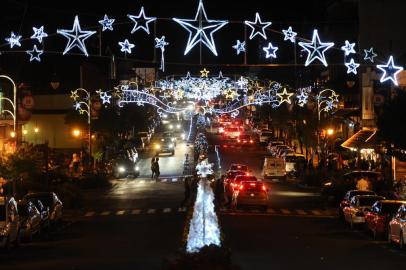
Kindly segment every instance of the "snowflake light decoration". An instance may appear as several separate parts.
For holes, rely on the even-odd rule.
[[[197,175],[204,178],[214,173],[212,168],[213,166],[213,164],[209,164],[206,158],[205,160],[201,161],[196,167]]]

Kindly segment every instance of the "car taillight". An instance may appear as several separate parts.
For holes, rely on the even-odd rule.
[[[236,136],[240,136],[240,132],[235,133],[238,135]]]
[[[238,138],[237,142],[240,143],[241,142]]]
[[[266,186],[264,185],[262,185],[262,189],[263,191],[267,191]]]
[[[249,172],[248,173],[247,171],[246,176],[249,176]]]
[[[253,143],[253,140],[250,140],[250,143]]]
[[[239,190],[243,190],[244,188],[245,187],[241,184],[239,187]]]
[[[255,187],[257,185],[254,183],[250,183],[250,187],[251,186]]]

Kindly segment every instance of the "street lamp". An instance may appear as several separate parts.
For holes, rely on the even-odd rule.
[[[328,136],[332,136],[334,133],[334,129],[330,128],[327,129],[327,134]]]
[[[13,120],[13,132],[14,136],[11,137],[14,138],[15,138],[15,148],[17,148],[18,137],[17,134],[16,130],[17,128],[17,88],[15,83],[9,76],[5,75],[0,75],[0,78],[3,78],[11,82],[13,86],[13,102],[11,99],[4,97],[0,97],[0,101],[3,100],[5,100],[9,102],[13,109],[13,111],[7,110],[2,110],[1,113],[7,112],[8,113],[12,116]]]
[[[79,129],[75,129],[73,130],[72,131],[72,135],[77,138],[81,135],[81,131]]]

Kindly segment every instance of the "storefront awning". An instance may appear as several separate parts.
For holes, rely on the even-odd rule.
[[[345,148],[353,150],[362,149],[374,149],[377,144],[376,139],[376,129],[362,129],[356,133],[343,143],[342,144],[341,146]]]

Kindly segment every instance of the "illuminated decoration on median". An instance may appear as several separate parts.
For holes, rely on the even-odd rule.
[[[232,49],[233,47],[236,51],[236,52],[238,56],[241,52],[245,52],[246,50],[246,43],[245,41],[241,42],[240,41],[240,40],[235,41],[237,42],[236,45],[232,46]]]
[[[345,54],[345,56],[347,56],[353,53],[356,53],[355,48],[354,50],[355,44],[356,43],[350,43],[347,39],[345,42],[345,45],[341,47],[341,50],[343,50]]]
[[[254,22],[250,21],[245,21],[244,23],[251,28],[251,33],[249,39],[252,40],[255,36],[259,35],[263,37],[266,41],[267,37],[267,36],[264,30],[272,24],[272,22],[262,22],[262,21],[258,12],[257,12],[255,16],[255,20]],[[257,28],[261,28],[261,31],[258,31]]]
[[[131,54],[132,50],[135,46],[135,45],[129,42],[128,39],[126,39],[122,42],[118,42],[118,43],[121,47],[121,52],[123,52]]]
[[[207,159],[206,159],[202,161],[196,166],[197,175],[201,177],[206,177],[214,173],[212,169],[213,166],[214,165],[207,162]]]
[[[202,43],[216,56],[218,55],[214,41],[213,34],[226,25],[229,22],[226,20],[209,20],[206,13],[202,0],[200,0],[197,12],[194,19],[185,19],[173,18],[173,20],[179,24],[188,31],[189,35],[187,45],[185,50],[184,55],[187,55],[197,44]]]
[[[160,37],[162,38],[155,38],[155,48],[159,48],[161,51],[161,61],[160,70],[165,71],[165,57],[164,59],[165,46],[169,45],[169,43],[165,41],[165,36]]]
[[[324,66],[328,66],[327,62],[325,58],[325,52],[329,49],[334,46],[334,42],[329,42],[327,43],[321,42],[318,34],[318,30],[315,29],[313,33],[312,41],[310,43],[300,42],[299,41],[299,46],[300,46],[308,53],[305,65],[306,66],[310,65],[313,61],[317,59],[321,62],[322,62]]]
[[[76,47],[80,49],[87,57],[89,55],[88,54],[84,41],[91,36],[97,32],[95,31],[82,31],[79,23],[79,19],[77,15],[76,14],[74,21],[73,27],[72,30],[68,30],[60,29],[57,30],[57,33],[62,35],[69,40],[63,53],[63,55],[64,55],[69,52],[72,48]]]
[[[41,55],[43,54],[43,50],[38,50],[36,45],[34,45],[32,50],[28,50],[26,51],[30,56],[30,61],[31,63],[34,59],[35,60],[39,62],[41,61],[40,56]]]
[[[334,90],[330,89],[325,89],[321,91],[320,91],[318,95],[316,96],[318,113],[318,118],[320,121],[321,117],[321,113],[324,112],[329,112],[338,107],[339,102],[338,97],[340,96],[336,94]]]
[[[8,42],[8,43],[10,46],[10,48],[13,48],[14,46],[21,47],[20,39],[23,37],[20,35],[15,35],[12,31],[10,37],[4,39]]]
[[[132,30],[131,31],[131,35],[140,29],[143,30],[149,35],[150,33],[149,28],[149,24],[157,19],[156,17],[146,17],[144,9],[142,6],[140,12],[138,16],[128,14],[127,17],[135,23],[135,24]],[[144,23],[144,25],[141,24]]]
[[[373,63],[374,62],[374,58],[378,56],[373,50],[372,46],[369,50],[365,49],[364,50],[364,60],[368,60]]]
[[[266,58],[271,58],[269,57],[276,58],[277,58],[276,53],[276,52],[278,49],[278,47],[274,47],[270,41],[268,45],[268,46],[263,48],[263,49],[266,53]]]
[[[102,26],[102,31],[104,31],[108,30],[113,31],[113,27],[112,26],[115,21],[115,19],[112,19],[108,18],[107,14],[105,14],[103,19],[101,20],[99,20],[99,24],[103,25]]]
[[[44,32],[44,26],[42,26],[38,28],[34,27],[32,28],[34,32],[34,33],[31,37],[31,39],[37,39],[39,43],[42,43],[43,38],[48,37],[48,34]]]
[[[297,33],[293,31],[291,26],[288,26],[290,27],[286,30],[282,30],[282,31],[284,35],[284,41],[290,40],[294,44],[296,39]]]
[[[357,63],[356,64],[353,58],[351,58],[350,62],[346,63],[345,64],[346,68],[347,66],[347,74],[352,73],[356,75],[357,73],[357,68],[361,65]]]
[[[386,65],[377,65],[377,68],[381,70],[383,72],[382,76],[380,80],[381,83],[388,81],[386,80],[391,80],[397,87],[398,83],[396,76],[399,73],[403,70],[403,67],[399,66],[395,66],[394,63],[393,56],[390,56],[388,61]]]
[[[290,99],[293,94],[294,93],[288,93],[286,88],[284,88],[282,93],[278,93],[276,94],[278,98],[281,98],[277,101],[279,101],[279,105],[280,105],[286,102],[286,103],[291,104],[291,99]]]

